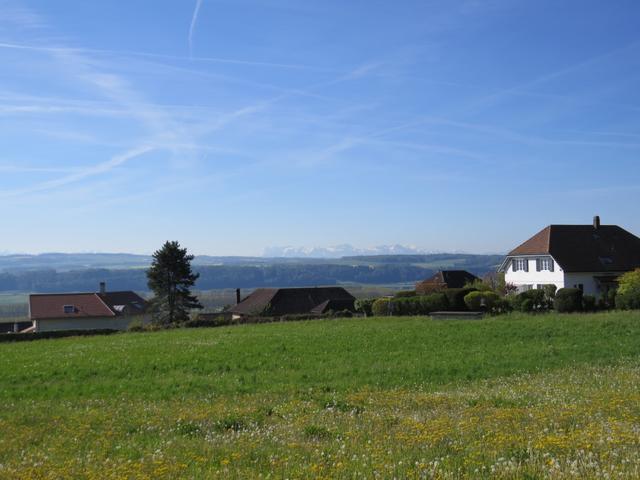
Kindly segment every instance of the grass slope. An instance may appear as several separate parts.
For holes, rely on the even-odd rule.
[[[122,477],[135,478],[224,477],[251,478],[271,472],[277,477],[394,477],[429,478],[433,476],[518,478],[557,475],[599,479],[605,471],[633,479],[640,471],[639,444],[640,316],[634,312],[589,315],[510,316],[480,321],[434,321],[424,318],[398,318],[322,321],[51,340],[0,345],[0,403],[0,478]]]

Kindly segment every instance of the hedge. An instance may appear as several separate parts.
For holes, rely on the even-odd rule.
[[[473,288],[452,288],[443,290],[442,293],[446,296],[448,304],[448,310],[453,311],[466,311],[467,307],[464,300],[465,296],[472,292],[477,291],[477,289]]]
[[[583,294],[582,290],[575,288],[561,288],[556,293],[554,303],[554,307],[557,312],[566,313],[578,311],[581,311],[583,306]]]
[[[445,294],[439,293],[434,293],[429,295],[405,298],[393,299],[391,302],[391,310],[393,315],[425,315],[435,311],[447,310],[448,304]]]
[[[464,301],[468,309],[472,311],[493,311],[499,303],[500,297],[498,294],[492,291],[476,291],[468,293],[464,298]]]
[[[376,316],[384,316],[389,315],[390,311],[390,299],[386,298],[380,298],[373,302],[372,307],[372,314]]]
[[[78,336],[108,335],[120,332],[118,330],[106,329],[98,329],[94,330],[76,330],[54,331],[42,332],[20,333],[12,333],[0,334],[0,343],[7,342],[13,342],[28,341],[44,339],[51,339]]]
[[[510,297],[510,302],[513,309],[524,312],[539,311],[545,311],[551,308],[553,304],[553,300],[551,296],[556,290],[544,289],[531,289]]]

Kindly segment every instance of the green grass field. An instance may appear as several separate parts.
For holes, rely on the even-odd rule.
[[[426,318],[388,318],[332,320],[128,334],[0,344],[0,478],[424,478],[639,478],[640,468],[640,313],[606,313],[587,315],[508,316],[477,321],[433,321]]]

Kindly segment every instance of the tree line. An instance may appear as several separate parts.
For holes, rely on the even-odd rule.
[[[367,284],[407,283],[422,280],[433,274],[435,270],[404,264],[361,266],[325,264],[276,265],[243,266],[231,265],[193,267],[199,277],[195,282],[195,288],[202,290],[234,288],[283,287],[326,285],[348,282]],[[0,273],[0,292],[35,292],[48,293],[78,291],[95,291],[100,281],[106,281],[108,289],[143,291],[148,291],[146,269],[93,269],[59,272],[52,269]]]

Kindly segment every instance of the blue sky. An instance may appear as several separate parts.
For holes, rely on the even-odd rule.
[[[504,252],[549,223],[589,223],[595,213],[640,235],[640,2],[530,0],[444,1],[140,0],[93,2],[82,0],[0,0],[0,217],[3,223],[0,252],[93,251],[150,253],[166,239],[176,239],[196,254],[257,255],[270,245],[325,246],[348,243],[361,247],[391,244],[413,245],[429,251]]]

